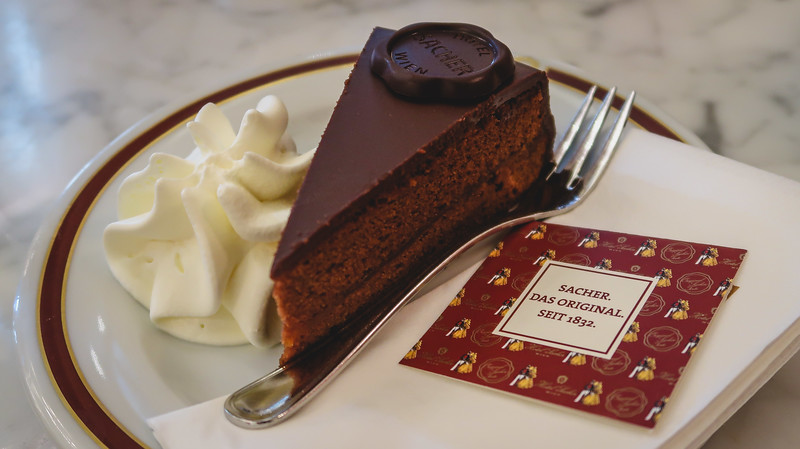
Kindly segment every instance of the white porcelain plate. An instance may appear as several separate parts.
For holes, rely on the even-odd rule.
[[[286,103],[290,113],[289,130],[301,150],[315,147],[356,57],[355,53],[317,58],[252,76],[150,116],[112,142],[75,178],[34,240],[18,295],[14,323],[25,376],[38,413],[56,439],[65,447],[85,447],[95,444],[112,447],[159,447],[146,424],[145,419],[229,393],[275,367],[281,348],[266,350],[246,346],[219,348],[186,343],[157,330],[149,321],[148,313],[119,286],[106,267],[100,237],[105,226],[116,219],[116,193],[122,178],[145,167],[149,154],[160,151],[186,156],[194,146],[185,125],[205,102],[217,102],[234,124],[266,94],[276,94]],[[565,128],[590,82],[563,65],[528,61],[547,69],[551,79],[551,102],[559,130]],[[631,119],[642,128],[699,146],[704,146],[697,137],[641,100]]]

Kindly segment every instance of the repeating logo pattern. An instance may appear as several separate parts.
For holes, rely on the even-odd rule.
[[[698,348],[712,316],[734,288],[732,282],[747,251],[741,249],[535,222],[515,230],[492,250],[482,265],[452,300],[430,329],[416,342],[411,342],[410,349],[400,363],[461,380],[648,427],[655,426],[690,358]],[[652,295],[629,328],[615,354],[609,360],[494,335],[492,331],[547,259],[603,269],[655,277],[658,281]]]

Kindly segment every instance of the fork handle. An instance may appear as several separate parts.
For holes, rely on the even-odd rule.
[[[293,414],[318,393],[341,372],[393,314],[409,301],[411,297],[421,287],[420,283],[411,291],[397,300],[384,301],[362,314],[322,344],[309,348],[291,361],[230,395],[225,402],[225,413],[228,420],[240,427],[253,429],[269,427],[280,423]]]
[[[225,414],[229,421],[243,428],[263,428],[278,424],[298,410],[336,377],[374,336],[382,326],[418,292],[430,278],[444,268],[442,263],[422,279],[415,279],[414,287],[406,292],[400,292],[377,303],[360,314],[323,343],[306,350],[288,363],[235,392],[227,398],[225,405]]]
[[[438,263],[434,262],[408,283],[412,288],[397,291],[360,314],[323,343],[307,350],[291,361],[230,395],[225,402],[225,414],[228,420],[237,426],[250,429],[264,428],[279,424],[298,410],[333,380],[356,356],[394,314],[410,301],[426,284],[456,258],[491,235],[520,223],[511,221],[489,229],[470,239]],[[536,218],[528,217],[524,221],[529,221]]]

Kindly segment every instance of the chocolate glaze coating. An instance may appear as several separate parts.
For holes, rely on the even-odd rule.
[[[372,73],[370,63],[372,52],[377,45],[384,42],[394,34],[394,30],[377,27],[373,32],[347,81],[299,192],[275,256],[272,269],[273,275],[291,267],[294,262],[303,256],[302,248],[310,241],[326,237],[328,229],[335,229],[345,210],[362,203],[369,192],[415,157],[418,151],[440,135],[476,107],[476,102],[450,101],[431,99],[414,99],[397,95],[387,88],[382,79]],[[481,101],[502,104],[545,78],[544,72],[516,62],[512,77],[500,88]]]

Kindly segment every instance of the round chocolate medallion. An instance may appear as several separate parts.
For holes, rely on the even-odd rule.
[[[510,50],[484,29],[473,25],[456,23],[419,23],[404,27],[376,47],[371,56],[371,69],[376,75],[380,76],[391,90],[398,94],[415,98],[453,100],[469,100],[487,96],[513,76],[515,65]]]

